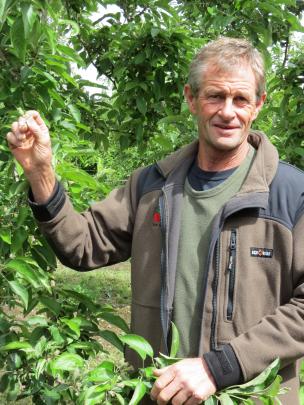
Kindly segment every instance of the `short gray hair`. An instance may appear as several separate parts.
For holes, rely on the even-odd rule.
[[[265,90],[265,71],[264,60],[261,54],[250,42],[245,39],[225,37],[222,37],[205,45],[196,55],[190,65],[188,80],[192,93],[196,97],[199,92],[202,80],[202,75],[208,64],[210,62],[214,63],[221,70],[228,71],[239,65],[240,63],[247,64],[251,67],[255,77],[257,86],[256,93],[258,99],[261,97]]]

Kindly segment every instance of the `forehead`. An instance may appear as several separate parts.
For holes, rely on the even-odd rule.
[[[238,91],[236,90],[243,91],[242,90],[256,93],[256,87],[257,89],[256,80],[254,74],[250,66],[245,64],[234,67],[228,67],[222,68],[215,64],[210,63],[206,67],[202,73],[201,90],[212,87],[216,87],[217,88]]]

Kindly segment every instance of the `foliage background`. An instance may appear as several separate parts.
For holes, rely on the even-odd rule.
[[[0,5],[0,169],[2,174],[0,186],[0,291],[0,360],[2,371],[0,390],[7,395],[7,401],[29,396],[37,403],[94,403],[93,381],[79,378],[88,360],[104,349],[95,336],[109,341],[121,349],[122,343],[117,336],[99,328],[100,319],[116,324],[127,334],[128,329],[107,306],[99,306],[88,297],[57,286],[53,278],[56,261],[46,242],[38,231],[27,206],[27,184],[20,168],[13,160],[6,144],[5,135],[13,122],[24,110],[38,109],[47,122],[52,134],[56,172],[68,190],[76,209],[83,209],[89,203],[104,197],[112,187],[122,184],[134,168],[150,163],[195,138],[195,126],[183,100],[183,86],[187,78],[187,67],[196,50],[210,40],[222,35],[247,37],[264,53],[268,72],[268,100],[255,125],[266,132],[278,149],[282,158],[303,169],[304,98],[303,93],[304,76],[303,27],[300,21],[304,6],[303,0],[250,1],[246,0],[202,1],[132,0],[108,1],[86,0],[1,0]],[[96,67],[105,84],[90,83],[73,72],[73,64],[84,68],[91,64]],[[120,11],[106,13],[94,22],[91,16],[100,7],[115,4]],[[86,90],[87,85],[96,87],[96,92],[90,95]]]

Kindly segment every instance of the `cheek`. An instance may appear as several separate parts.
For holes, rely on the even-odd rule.
[[[238,115],[240,120],[245,124],[247,125],[251,125],[250,124],[256,117],[255,109],[251,108],[248,108],[248,109],[240,111]]]
[[[199,115],[201,116],[202,120],[207,120],[217,113],[218,109],[214,104],[207,104],[207,103],[205,104],[200,106]]]

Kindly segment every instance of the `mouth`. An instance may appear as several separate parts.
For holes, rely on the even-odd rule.
[[[241,127],[237,126],[229,125],[221,124],[214,124],[214,127],[218,128],[222,130],[226,130],[228,131],[238,129]]]

